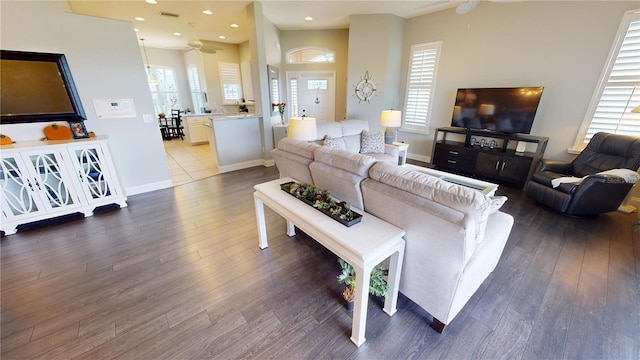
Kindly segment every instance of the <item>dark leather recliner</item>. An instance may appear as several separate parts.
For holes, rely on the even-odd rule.
[[[619,176],[596,174],[603,171],[623,168],[637,171],[640,166],[640,138],[600,132],[594,135],[585,149],[571,162],[565,162],[542,160],[538,169],[527,184],[525,190],[527,195],[538,202],[567,215],[574,215],[581,216],[598,214],[617,210],[633,185]],[[553,189],[551,181],[557,178],[566,176],[585,177],[580,183],[563,183]]]

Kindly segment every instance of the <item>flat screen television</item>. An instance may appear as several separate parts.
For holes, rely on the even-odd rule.
[[[77,120],[86,118],[84,111],[64,55],[56,54],[0,50],[0,66],[2,73],[0,80],[0,122],[4,124],[15,123]]]
[[[453,111],[451,126],[472,129],[479,129],[505,133],[516,133],[529,134],[533,123],[544,87],[514,87],[512,88],[462,88],[457,90],[456,98]]]

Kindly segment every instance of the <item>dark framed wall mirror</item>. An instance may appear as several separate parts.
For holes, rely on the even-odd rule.
[[[86,116],[83,108],[64,54],[42,53],[0,50],[0,66],[2,73],[0,80],[0,120],[3,124],[56,121],[85,120]]]
[[[282,102],[280,94],[279,79],[279,71],[277,67],[271,65],[267,65],[269,81],[269,89],[271,108],[272,115],[278,113],[278,107],[272,105]]]

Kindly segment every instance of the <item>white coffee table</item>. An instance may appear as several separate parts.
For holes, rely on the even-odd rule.
[[[387,258],[390,258],[387,295],[385,299],[383,311],[392,316],[396,311],[399,283],[404,252],[405,242],[403,238],[405,231],[362,211],[354,209],[363,216],[361,222],[350,227],[346,227],[333,219],[281,190],[279,185],[294,180],[289,177],[255,185],[254,198],[259,237],[259,247],[264,250],[268,245],[263,203],[287,220],[287,234],[291,236],[295,235],[295,225],[326,248],[353,266],[356,273],[356,283],[351,340],[358,346],[364,344],[369,288],[370,274],[374,267]]]
[[[428,168],[418,166],[410,164],[402,166],[412,170],[424,173],[441,179],[445,181],[475,189],[489,196],[494,196],[496,191],[498,188],[498,184],[496,184],[459,175]]]

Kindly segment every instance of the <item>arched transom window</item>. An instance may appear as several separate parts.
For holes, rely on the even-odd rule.
[[[322,48],[314,47],[302,47],[288,51],[286,55],[287,63],[299,64],[306,63],[314,63],[325,62],[334,63],[334,52],[330,50]]]

